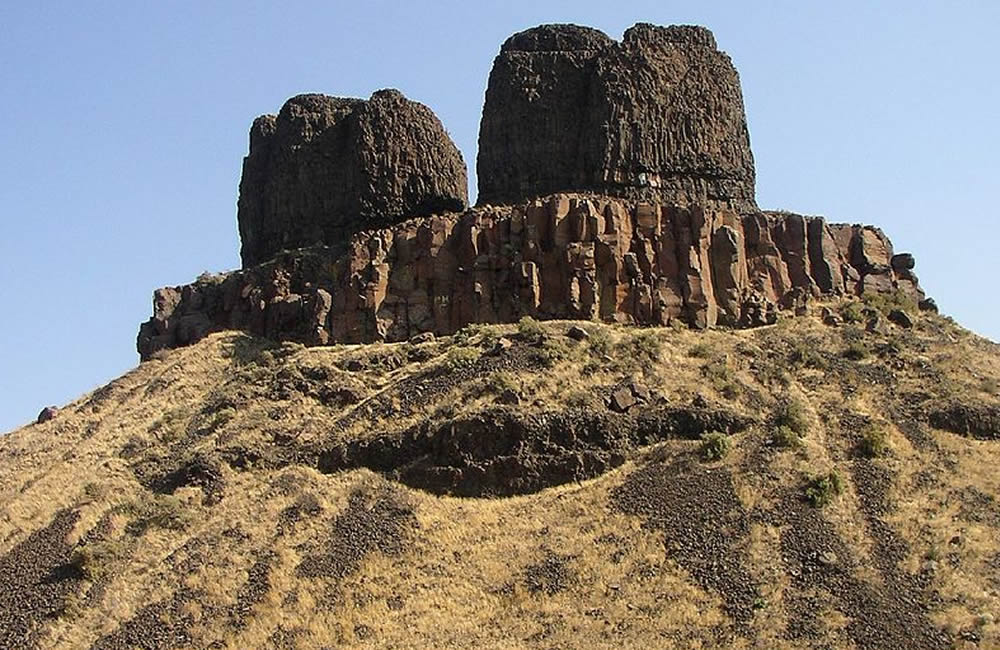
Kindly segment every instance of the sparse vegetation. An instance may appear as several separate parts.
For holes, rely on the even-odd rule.
[[[96,581],[102,579],[110,574],[115,564],[121,562],[126,556],[128,548],[121,540],[107,540],[92,543],[76,548],[73,552],[70,559],[70,565],[79,571],[87,580]]]
[[[546,337],[546,333],[541,323],[529,316],[524,316],[519,321],[517,325],[517,333],[519,338],[525,342],[531,344],[541,344]]]
[[[127,530],[138,537],[151,528],[157,528],[176,531],[182,531],[194,520],[194,516],[189,505],[184,503],[178,496],[148,493],[148,495],[133,502],[125,509],[132,517]]]
[[[843,355],[847,359],[855,361],[860,361],[866,359],[869,355],[868,347],[862,342],[858,341],[849,344],[844,350]]]
[[[712,346],[703,342],[701,342],[696,344],[688,349],[688,355],[694,358],[707,359],[712,356]]]
[[[145,364],[121,378],[97,411],[84,402],[66,405],[61,436],[41,436],[30,427],[0,439],[0,489],[9,499],[0,518],[1,561],[17,559],[13,549],[60,516],[78,518],[53,531],[46,548],[67,541],[58,568],[29,576],[20,593],[30,594],[64,584],[76,590],[56,622],[61,639],[82,639],[80,645],[95,645],[81,630],[101,625],[127,630],[146,604],[163,603],[192,646],[267,647],[278,621],[303,621],[299,645],[359,642],[356,621],[380,621],[367,633],[376,645],[445,647],[455,639],[533,639],[545,609],[546,638],[523,642],[572,648],[581,635],[601,635],[603,620],[627,620],[640,612],[644,623],[622,631],[621,643],[658,648],[663,634],[691,630],[693,644],[705,628],[705,617],[727,626],[732,601],[758,632],[794,618],[815,580],[835,575],[838,564],[864,579],[867,610],[851,600],[854,580],[844,582],[832,605],[850,607],[851,616],[872,627],[885,614],[916,603],[919,618],[962,621],[955,629],[972,629],[976,616],[992,605],[987,578],[1000,561],[1000,539],[992,535],[1000,479],[986,469],[1000,461],[989,378],[1000,377],[994,344],[957,330],[944,319],[922,314],[919,328],[871,332],[850,325],[824,326],[818,307],[782,326],[733,332],[646,330],[609,323],[585,324],[591,336],[579,342],[566,336],[570,323],[541,323],[548,334],[537,345],[523,342],[514,324],[469,327],[462,343],[445,336],[426,343],[297,348],[215,333],[195,346],[172,351],[170,362]],[[336,562],[331,540],[356,539],[357,521],[385,520],[367,499],[348,528],[333,523],[352,507],[349,495],[359,484],[389,486],[412,497],[417,528],[394,538],[391,527],[348,569]],[[740,436],[706,433],[695,441],[670,438],[622,451],[575,452],[596,422],[611,445],[661,426],[660,413],[690,414],[694,431],[729,431],[713,414],[724,410],[755,421]],[[473,473],[465,467],[479,467],[497,486],[533,479],[531,472],[554,466],[543,491],[513,497],[465,498]],[[572,580],[553,594],[526,581],[547,550],[571,558]],[[921,584],[870,581],[896,540],[912,549],[904,571],[920,571]],[[844,628],[817,617],[815,643],[849,640]],[[925,594],[987,593],[939,610]],[[307,557],[343,572],[303,578],[297,568]],[[624,386],[642,402],[616,410],[604,400]],[[744,583],[775,579],[760,589],[735,589],[715,576],[744,576]],[[860,342],[871,351],[864,364],[852,364],[841,353]],[[519,429],[519,420],[555,424],[544,437]],[[703,528],[720,521],[719,541],[706,555]],[[231,626],[228,612],[249,612],[254,622],[246,627]],[[984,648],[996,644],[996,625],[977,630]],[[551,454],[559,460],[549,464],[523,462],[517,455]],[[706,560],[720,563],[704,583],[695,570]],[[224,492],[210,493],[213,470],[227,481]],[[224,355],[240,339],[246,364]],[[634,511],[608,511],[619,498],[632,500]],[[759,645],[781,645],[785,624]],[[885,341],[901,346],[898,357],[882,357]],[[803,560],[811,573],[788,578]],[[510,350],[491,342],[502,335],[514,343]],[[591,617],[578,603],[600,603]],[[870,526],[874,506],[885,526]],[[329,465],[317,464],[315,453],[328,453]],[[455,626],[454,636],[440,633],[441,623]],[[669,603],[656,597],[666,589],[676,598]]]
[[[807,407],[801,399],[791,396],[787,396],[780,401],[775,411],[773,418],[774,425],[779,428],[786,427],[792,431],[800,437],[806,436],[810,427],[810,419]]]
[[[699,451],[701,458],[706,461],[717,461],[721,459],[728,453],[730,446],[730,442],[729,437],[722,433],[714,432],[703,435]]]
[[[888,313],[894,309],[900,309],[912,313],[917,311],[917,305],[915,301],[899,289],[890,293],[885,293],[865,292],[861,298],[865,305],[879,311],[884,315],[888,315]]]
[[[446,370],[450,372],[454,372],[469,368],[480,358],[481,354],[480,349],[473,347],[452,347],[448,351],[444,358],[443,365]]]
[[[864,321],[864,308],[862,303],[854,301],[844,303],[840,310],[840,314],[845,323],[852,324],[860,323]]]
[[[862,432],[859,448],[860,453],[867,458],[875,458],[883,456],[888,452],[888,435],[885,429],[875,424],[869,424]]]
[[[830,473],[810,478],[807,482],[805,489],[805,496],[809,503],[815,507],[823,507],[829,504],[838,496],[843,492],[843,480],[835,470]]]
[[[786,425],[780,425],[775,428],[771,438],[773,445],[782,448],[797,448],[802,446],[802,436],[795,431],[790,427]]]
[[[149,427],[149,433],[153,434],[160,440],[166,442],[174,441],[182,436],[185,432],[187,426],[194,412],[193,407],[189,404],[182,404],[169,409]]]
[[[820,370],[826,369],[827,364],[826,360],[819,351],[817,342],[798,340],[793,343],[791,351],[789,355],[789,361],[792,365],[802,367]]]

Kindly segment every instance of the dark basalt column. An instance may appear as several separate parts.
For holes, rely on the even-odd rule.
[[[463,209],[467,203],[467,178],[465,165],[460,153],[430,108],[409,100],[396,90],[384,90],[374,93],[369,100],[339,98],[316,94],[299,95],[288,100],[277,115],[264,115],[255,120],[250,131],[250,152],[244,161],[238,209],[243,267],[265,262],[279,251],[322,243],[343,244],[358,230],[387,227],[407,218]]]
[[[571,25],[544,25],[513,35],[503,44],[491,71],[480,130],[477,167],[480,204],[508,204],[555,192],[581,191],[686,205],[695,203],[745,212],[755,210],[754,190],[755,174],[738,74],[727,55],[717,50],[713,34],[703,27],[637,25],[626,31],[620,44],[597,30]]]

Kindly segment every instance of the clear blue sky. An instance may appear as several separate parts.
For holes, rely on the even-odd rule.
[[[248,128],[255,115],[276,111],[288,96],[307,91],[366,97],[375,89],[393,86],[434,109],[461,149],[473,180],[477,133],[487,75],[500,43],[513,32],[544,22],[573,22],[597,27],[617,38],[634,22],[703,24],[710,27],[741,73],[758,176],[759,205],[881,225],[899,249],[915,252],[922,284],[946,312],[981,334],[1000,340],[1000,311],[991,293],[1000,232],[994,225],[1000,174],[1000,76],[996,46],[1000,27],[1000,2],[691,2],[319,2],[5,2],[0,10],[0,367],[0,432],[30,420],[47,404],[63,404],[137,364],[134,342],[138,324],[149,316],[153,288],[188,282],[204,270],[227,270],[239,266],[235,201]]]

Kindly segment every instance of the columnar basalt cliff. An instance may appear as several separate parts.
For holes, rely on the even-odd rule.
[[[360,230],[387,226],[410,217],[463,209],[467,203],[467,178],[464,160],[435,115],[426,106],[409,100],[396,90],[384,90],[374,93],[368,101],[309,94],[289,98],[277,116],[265,114],[254,121],[250,131],[250,150],[243,167],[238,214],[244,267],[263,262],[282,249],[292,249],[319,243],[338,244]]]
[[[754,209],[755,173],[738,74],[727,55],[717,50],[713,34],[703,27],[637,25],[626,31],[620,44],[597,30],[569,25],[544,25],[513,35],[503,45],[490,75],[481,125],[477,166],[480,203],[510,203],[556,192],[585,190],[623,197],[650,199],[682,205],[697,204],[741,210]]]
[[[191,344],[214,330],[234,329],[307,343],[399,341],[420,333],[450,334],[470,323],[513,322],[526,315],[541,319],[591,319],[635,324],[750,327],[774,322],[780,309],[799,311],[810,298],[895,292],[922,299],[910,254],[896,255],[883,232],[870,226],[828,224],[823,218],[759,211],[754,204],[754,169],[737,73],[708,30],[699,27],[635,25],[618,44],[596,29],[549,24],[517,34],[505,42],[491,72],[480,134],[479,207],[466,210],[465,166],[432,111],[394,91],[377,91],[368,102],[304,94],[289,100],[278,115],[255,120],[240,188],[239,215],[244,270],[154,292],[154,316],[141,326],[137,344],[143,359],[162,349]]]
[[[823,218],[760,212],[745,215],[596,196],[558,194],[513,206],[474,208],[463,213],[413,219],[389,228],[355,234],[342,255],[327,246],[282,255],[268,264],[155,292],[153,318],[142,326],[137,344],[144,359],[157,350],[193,343],[214,330],[241,329],[272,338],[306,343],[399,341],[424,332],[447,335],[470,323],[513,322],[526,315],[541,319],[596,319],[644,325],[666,325],[675,321],[696,327],[747,327],[775,322],[779,308],[794,309],[815,296],[858,295],[866,291],[902,291],[916,299],[923,297],[906,255],[894,256],[891,243],[878,228],[828,224]]]

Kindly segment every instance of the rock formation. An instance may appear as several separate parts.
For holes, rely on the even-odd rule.
[[[900,292],[915,301],[923,299],[909,254],[894,255],[888,238],[875,227],[828,224],[823,218],[759,211],[754,204],[754,170],[737,72],[707,29],[687,26],[657,27],[640,23],[627,31],[619,44],[597,30],[569,25],[546,25],[514,35],[503,44],[490,76],[480,133],[479,174],[480,206],[463,212],[466,179],[462,159],[431,111],[393,91],[379,91],[368,102],[304,94],[287,101],[280,114],[255,120],[240,188],[239,217],[244,270],[154,292],[153,317],[141,326],[137,346],[143,359],[162,349],[189,344],[216,330],[234,329],[307,343],[401,341],[423,333],[450,334],[470,323],[514,322],[526,315],[541,319],[588,319],[638,324],[749,327],[775,322],[778,309],[801,311],[810,297]]]
[[[239,200],[238,217],[244,267],[266,261],[278,251],[321,243],[340,244],[360,229],[384,227],[410,217],[463,209],[467,203],[467,177],[463,158],[434,114],[427,106],[408,100],[396,90],[381,90],[366,100],[337,98],[316,94],[299,95],[288,100],[277,115],[263,115],[254,121],[250,131],[250,152],[244,161]]]
[[[755,174],[738,75],[728,56],[717,50],[713,34],[703,27],[637,25],[626,31],[620,44],[597,30],[570,25],[544,25],[514,35],[504,43],[490,73],[479,138],[478,179],[480,204],[512,203],[555,192],[584,191],[686,205],[693,204],[742,210],[754,209]]]
[[[822,218],[783,213],[737,213],[580,195],[559,194],[511,206],[471,209],[463,213],[412,219],[392,227],[355,234],[341,256],[322,246],[280,256],[268,264],[155,292],[153,318],[142,326],[137,346],[144,359],[157,350],[193,343],[214,330],[241,329],[264,336],[307,343],[401,341],[423,332],[447,335],[470,323],[515,322],[522,317],[602,320],[648,325],[668,325],[675,321],[696,327],[728,326],[745,327],[775,322],[778,309],[799,307],[812,297],[901,291],[916,301],[924,297],[904,256],[894,256],[891,243],[880,230],[866,226],[830,225]]]

